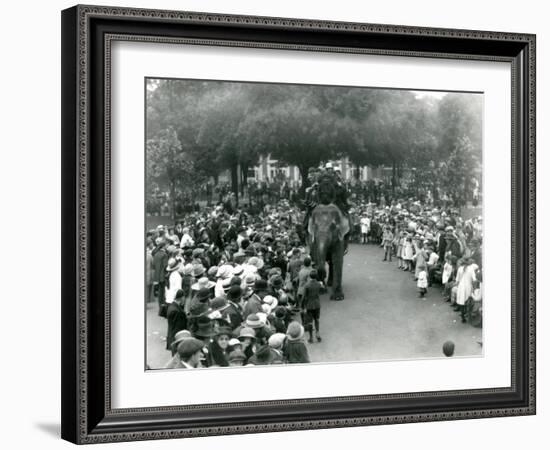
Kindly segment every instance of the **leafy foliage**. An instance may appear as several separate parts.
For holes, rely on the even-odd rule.
[[[298,168],[305,184],[308,169],[324,161],[346,157],[357,166],[392,166],[396,184],[402,167],[416,168],[416,181],[424,187],[436,178],[447,184],[449,193],[454,198],[460,198],[459,191],[467,189],[472,175],[480,179],[481,149],[481,95],[448,94],[439,99],[428,96],[420,96],[411,91],[328,86],[317,86],[189,80],[149,80],[147,91],[147,166],[148,186],[170,187],[172,197],[176,192],[190,189],[199,180],[215,179],[228,168],[232,175],[232,191],[238,192],[238,166],[246,173],[246,169],[258,163],[261,156],[267,156]]]

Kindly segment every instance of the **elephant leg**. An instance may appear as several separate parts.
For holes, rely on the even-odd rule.
[[[318,280],[322,282],[324,287],[322,288],[321,292],[322,294],[327,292],[326,285],[326,281],[327,275],[326,266],[324,262],[322,263],[319,262],[317,268],[318,276]]]
[[[333,292],[331,296],[334,300],[344,300],[344,294],[342,288],[343,257],[344,253],[344,244],[343,242],[335,248],[332,254],[332,262],[333,282],[332,289],[333,287]]]
[[[329,254],[328,263],[328,275],[327,286],[329,287],[333,286],[333,269],[332,256],[331,258]]]

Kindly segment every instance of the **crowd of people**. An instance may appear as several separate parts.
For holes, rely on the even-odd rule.
[[[479,328],[482,324],[482,241],[483,237],[482,216],[477,216],[464,220],[457,209],[450,208],[446,210],[436,207],[428,207],[413,199],[402,202],[394,202],[389,206],[381,207],[369,202],[360,208],[350,210],[352,229],[351,241],[363,244],[377,244],[383,248],[383,261],[396,260],[396,268],[412,274],[412,278],[417,284],[419,298],[424,298],[430,288],[436,285],[440,287],[442,297],[454,310],[458,312],[463,323],[468,322]]]
[[[147,232],[146,241],[147,248],[146,295],[148,301],[158,302],[158,313],[167,319],[166,345],[168,368],[185,368],[304,363],[310,362],[308,346],[322,341],[320,326],[321,295],[325,288],[305,243],[304,211],[284,197],[275,203],[253,210],[221,202],[189,212],[172,226],[160,226]],[[481,327],[482,235],[481,216],[465,220],[453,208],[440,208],[413,198],[375,202],[354,195],[347,206],[351,230],[348,239],[350,243],[380,246],[384,262],[396,261],[395,268],[409,273],[416,283],[419,297],[424,297],[436,286],[442,293],[441,298],[457,311],[462,321]]]

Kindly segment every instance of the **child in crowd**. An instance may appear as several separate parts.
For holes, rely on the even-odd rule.
[[[389,262],[393,261],[392,260],[392,248],[394,236],[389,225],[385,225],[383,229],[382,244],[384,251],[384,257],[383,261],[387,261],[389,258]]]
[[[311,270],[309,275],[310,279],[304,289],[303,307],[305,320],[305,327],[309,335],[308,343],[313,343],[313,325],[315,325],[316,337],[317,341],[321,343],[320,328],[319,330],[320,310],[321,307],[320,302],[320,294],[322,287],[321,283],[317,280],[318,276],[317,270]]]
[[[396,266],[400,269],[405,269],[405,264],[403,258],[403,249],[405,241],[405,232],[400,229],[398,233],[396,233],[397,235],[397,248],[396,253],[398,261],[398,266]]]
[[[289,363],[309,363],[310,360],[307,348],[303,340],[304,332],[304,327],[298,322],[295,321],[290,323],[287,332],[287,339],[283,351],[285,360]]]
[[[427,291],[427,287],[428,283],[427,278],[427,271],[423,270],[419,272],[417,282],[417,286],[419,290],[419,297],[422,298],[424,297]]]
[[[418,280],[420,272],[427,271],[427,262],[428,256],[426,250],[424,249],[424,245],[422,240],[415,241],[415,253],[414,257],[415,261],[415,280]]]
[[[298,277],[298,286],[296,300],[296,309],[301,311],[302,307],[302,302],[304,294],[304,289],[309,279],[309,275],[312,269],[311,265],[312,261],[310,257],[306,256],[303,261],[303,265],[299,272]]]
[[[413,251],[413,246],[412,239],[409,235],[405,239],[403,246],[402,254],[402,258],[404,262],[404,266],[403,270],[406,271],[412,271],[412,262],[414,254]]]
[[[452,262],[452,256],[450,253],[445,255],[445,262],[442,273],[442,283],[443,289],[442,291],[443,297],[447,302],[450,301],[450,285],[452,281],[452,277],[454,268]]]

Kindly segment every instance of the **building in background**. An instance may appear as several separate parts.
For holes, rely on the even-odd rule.
[[[273,181],[281,178],[287,180],[291,183],[301,183],[301,178],[299,170],[296,166],[290,166],[268,156],[261,157],[258,165],[249,168],[247,175],[247,180],[260,182],[267,181]],[[340,170],[343,179],[349,181],[356,179],[360,181],[364,181],[378,179],[383,179],[386,175],[385,169],[381,167],[375,168],[367,166],[357,167],[350,162],[347,157],[342,159],[332,161],[333,167]],[[218,177],[221,182],[230,182],[230,171],[226,171]]]

